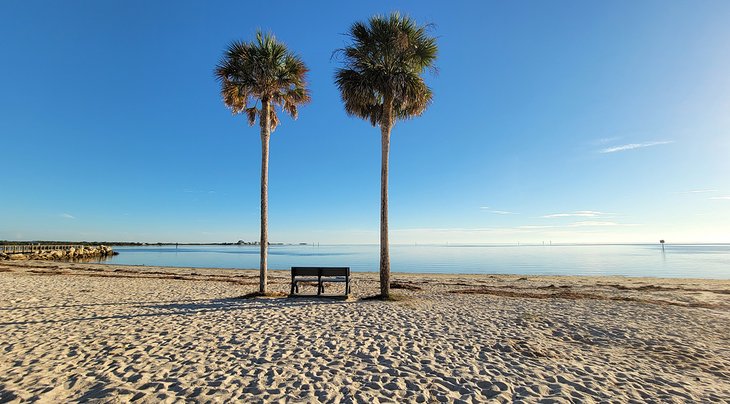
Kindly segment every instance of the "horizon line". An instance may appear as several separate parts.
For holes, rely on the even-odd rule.
[[[401,243],[388,243],[395,246],[458,246],[571,246],[612,245],[691,245],[730,245],[730,241],[705,241],[699,242],[695,241],[689,242],[684,241],[678,242],[660,242],[636,241],[632,242],[624,241],[596,242],[553,242],[549,240],[538,242],[450,242],[423,242]],[[124,246],[126,244],[142,246],[183,245],[211,246],[216,245],[245,246],[260,246],[259,241],[242,244],[235,242],[155,242],[133,241],[101,241],[37,240],[0,240],[0,245],[10,245],[14,243],[21,243],[25,244],[32,243],[48,243],[71,244],[77,243],[86,244],[99,244]],[[380,245],[376,242],[365,243],[293,242],[280,242],[269,242],[270,246],[359,246]]]

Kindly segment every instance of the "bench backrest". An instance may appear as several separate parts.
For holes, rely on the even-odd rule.
[[[291,273],[292,277],[297,276],[350,276],[350,267],[291,267]]]
[[[349,276],[350,272],[350,268],[348,267],[322,267],[321,270],[321,275],[324,276]]]
[[[292,266],[291,271],[292,276],[319,276],[319,269],[321,268],[313,267],[293,267]]]

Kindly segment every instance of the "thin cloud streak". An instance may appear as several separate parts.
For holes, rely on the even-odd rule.
[[[193,194],[206,194],[204,193],[211,194],[215,194],[218,192],[215,190],[211,190],[205,191],[201,190],[197,190],[189,188],[185,188],[182,192],[184,193]]]
[[[515,215],[519,213],[509,211],[501,210],[497,210],[491,209],[487,206],[481,206],[480,209],[486,211],[490,213],[502,215]]]
[[[595,211],[591,211],[585,210],[587,211],[579,211],[564,213],[559,213],[542,216],[542,218],[549,218],[570,217],[596,217],[609,215],[611,214],[603,212]]]
[[[640,226],[640,224],[632,223],[621,223],[605,221],[580,221],[562,225],[524,225],[513,227],[497,227],[475,228],[414,228],[392,229],[395,232],[436,232],[441,233],[460,232],[483,233],[523,233],[551,229],[568,229],[580,227],[617,227]]]
[[[634,143],[617,146],[605,148],[600,150],[599,153],[611,153],[630,150],[655,146],[674,143],[674,141],[653,141],[655,142]]]
[[[607,137],[598,139],[595,143],[599,145],[602,145],[613,142],[622,138],[618,136],[613,136],[615,137]]]
[[[712,197],[708,199],[712,200],[730,200],[730,196],[720,196],[716,197]]]
[[[569,225],[566,227],[593,227],[614,226],[636,226],[639,224],[627,224],[605,221],[579,221],[581,222],[576,222]]]
[[[59,216],[66,219],[76,219],[76,217],[68,213],[63,213]]]

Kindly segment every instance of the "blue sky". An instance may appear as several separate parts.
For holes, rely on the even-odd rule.
[[[638,242],[730,242],[730,46],[730,3],[724,1],[508,2],[293,2],[275,7],[261,2],[5,1],[0,4],[0,130],[2,186],[0,193],[0,239],[25,240],[233,241],[258,239],[260,147],[258,127],[248,127],[243,116],[232,116],[221,101],[213,70],[231,39],[251,40],[257,28],[271,31],[307,62],[313,102],[300,110],[299,120],[285,119],[272,136],[270,170],[270,236],[273,242],[376,243],[379,225],[379,129],[344,113],[332,76],[339,63],[331,54],[346,43],[345,33],[352,22],[397,9],[423,23],[434,23],[439,46],[438,74],[426,76],[436,98],[423,117],[397,124],[391,137],[390,240],[395,243]]]

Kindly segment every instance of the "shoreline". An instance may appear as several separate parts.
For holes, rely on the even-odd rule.
[[[609,278],[644,280],[658,280],[676,283],[689,282],[711,282],[730,283],[730,279],[716,278],[679,277],[640,275],[602,274],[540,274],[518,273],[463,273],[453,272],[449,273],[443,272],[411,272],[391,271],[392,275],[411,277],[429,277],[433,276],[442,277],[501,277],[554,278],[577,279],[586,278],[590,279]],[[255,272],[258,277],[259,268],[208,267],[147,265],[141,264],[125,264],[90,262],[83,260],[22,260],[18,261],[8,260],[0,260],[0,265],[20,267],[29,266],[69,268],[74,266],[85,267],[92,267],[102,271],[106,268],[112,267],[120,268],[180,271],[197,271],[250,272]],[[269,273],[289,275],[290,269],[278,269],[268,268]],[[366,271],[351,270],[353,274],[378,275],[378,270]]]
[[[354,273],[352,298],[344,301],[312,298],[240,298],[258,289],[258,270],[149,267],[43,261],[0,261],[0,400],[139,402],[288,400],[292,401],[363,402],[498,401],[676,401],[717,402],[730,399],[730,281],[723,280],[589,276],[462,275],[393,273],[393,292],[403,298],[396,302],[364,300],[378,292],[378,273]],[[271,270],[270,290],[288,292],[290,277],[287,270]],[[330,285],[326,290],[337,294],[341,285]]]

